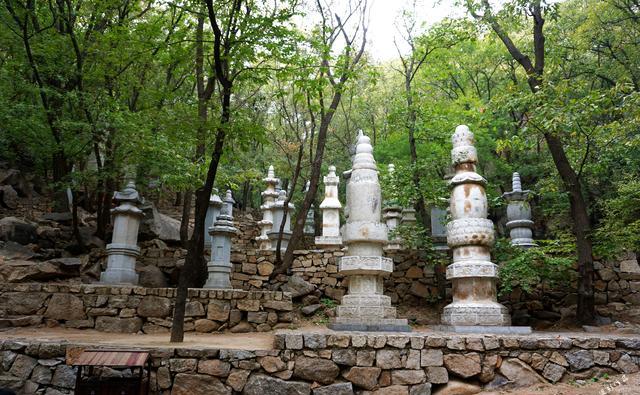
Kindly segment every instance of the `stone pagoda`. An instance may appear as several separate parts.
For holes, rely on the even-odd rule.
[[[287,208],[285,208],[287,197],[287,191],[280,188],[276,202],[272,205],[273,219],[273,223],[272,230],[266,234],[271,242],[271,249],[276,251],[279,234],[279,230],[284,220],[284,225],[280,250],[286,250],[287,246],[292,234],[290,227],[291,217],[294,211],[295,207],[292,203],[289,203]],[[285,220],[285,209],[287,213]]]
[[[336,166],[329,166],[329,173],[323,179],[325,187],[325,197],[320,206],[322,213],[322,235],[315,238],[315,244],[319,246],[342,245],[342,238],[340,235],[340,210],[342,206],[338,198],[338,190],[339,178],[336,174]]]
[[[268,234],[273,228],[273,207],[276,201],[278,194],[276,187],[280,181],[275,176],[274,167],[270,164],[268,171],[267,177],[262,180],[267,184],[266,190],[261,193],[263,199],[263,203],[260,207],[263,213],[263,218],[258,224],[262,233],[255,239],[259,244],[259,250],[271,250],[271,243]]]
[[[477,152],[474,146],[474,136],[466,125],[459,125],[453,135],[452,163],[455,167],[455,175],[450,181],[451,192],[450,205],[451,222],[447,223],[447,244],[452,249],[453,263],[447,267],[446,278],[452,281],[453,302],[445,307],[441,318],[444,325],[459,326],[509,326],[511,321],[507,308],[497,302],[496,283],[499,268],[491,261],[490,249],[494,242],[494,226],[491,220],[487,219],[488,211],[488,204],[485,190],[486,180],[476,172]]]
[[[382,211],[383,212],[383,216],[389,232],[394,231],[401,224],[403,208],[394,200],[390,199],[385,202],[385,206]],[[400,250],[402,240],[397,234],[389,240],[388,244],[384,247],[385,251]],[[389,176],[393,175],[395,171],[395,164],[388,164],[388,172]]]
[[[208,228],[214,226],[215,221],[221,210],[223,203],[221,199],[217,194],[217,189],[214,189],[210,197],[209,206],[206,213],[205,222],[205,230],[204,245],[206,249],[211,247],[212,238],[208,233]]]
[[[133,182],[129,182],[124,190],[115,193],[113,199],[117,206],[111,210],[114,220],[112,242],[106,246],[106,252],[108,256],[107,263],[107,269],[100,275],[100,282],[108,284],[122,284],[137,285],[138,281],[138,275],[135,270],[136,259],[140,254],[140,249],[137,245],[138,232],[141,220],[144,215],[142,211],[138,206],[143,202],[138,193]]]
[[[315,211],[313,205],[312,205],[307,212],[307,213],[303,230],[303,233],[308,236],[315,236]],[[310,188],[310,181],[307,181],[305,185],[304,194],[306,195]]]
[[[230,278],[233,265],[230,261],[232,240],[232,236],[237,233],[237,229],[234,227],[232,211],[234,201],[230,190],[227,190],[225,198],[221,210],[213,226],[209,229],[209,233],[212,237],[211,258],[207,265],[208,273],[208,278],[204,288],[227,289],[232,289]]]
[[[508,203],[507,210],[507,221],[506,226],[509,231],[512,245],[524,248],[528,248],[537,246],[533,239],[533,233],[532,231],[534,223],[531,219],[531,209],[528,198],[531,193],[529,190],[522,190],[521,182],[519,173],[514,172],[512,178],[512,191],[504,193],[502,196]]]
[[[348,278],[349,287],[348,294],[343,297],[341,305],[337,307],[337,316],[329,327],[334,330],[405,331],[410,330],[406,319],[396,319],[396,309],[391,306],[391,299],[383,294],[383,277],[388,276],[393,272],[393,260],[382,256],[383,248],[388,242],[386,225],[380,222],[381,214],[381,190],[378,178],[378,172],[374,158],[370,139],[360,131],[358,136],[357,145],[350,178],[347,187],[347,204],[349,208],[349,215],[343,236],[348,249],[347,255],[340,260],[339,272]]]

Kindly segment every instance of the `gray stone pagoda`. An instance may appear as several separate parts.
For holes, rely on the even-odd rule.
[[[385,200],[385,206],[382,211],[384,219],[388,229],[390,238],[388,243],[384,248],[385,251],[389,251],[400,250],[402,241],[398,235],[393,235],[393,231],[401,224],[403,208],[393,199]],[[389,176],[393,175],[395,171],[395,164],[388,164],[388,172]]]
[[[273,217],[273,223],[272,230],[266,234],[271,242],[271,249],[276,251],[279,234],[279,229],[284,220],[284,227],[282,235],[281,250],[286,250],[287,246],[292,234],[290,227],[291,216],[295,207],[291,202],[286,210],[285,206],[287,198],[287,191],[280,188],[278,198],[272,207]],[[285,209],[287,213],[285,220]]]
[[[237,229],[234,227],[232,210],[234,201],[230,190],[228,190],[225,197],[221,210],[213,226],[209,228],[209,233],[212,237],[211,258],[207,265],[208,273],[208,278],[204,288],[225,289],[232,289],[230,278],[233,265],[230,261],[232,240],[232,236],[237,233]]]
[[[113,228],[112,243],[106,246],[107,257],[107,269],[100,275],[100,282],[107,284],[124,284],[137,285],[138,281],[138,275],[135,270],[136,259],[140,254],[140,249],[137,245],[138,232],[141,220],[144,215],[142,211],[138,206],[143,202],[138,193],[133,182],[129,182],[124,190],[115,193],[113,199],[117,206],[111,210],[114,224]]]
[[[406,319],[396,319],[396,308],[391,306],[391,298],[383,294],[383,277],[388,276],[393,272],[393,260],[382,256],[383,248],[388,242],[386,225],[381,222],[381,190],[378,178],[378,172],[374,158],[370,139],[360,131],[358,136],[356,152],[349,181],[347,187],[347,202],[349,213],[343,236],[348,249],[347,255],[340,260],[339,272],[348,278],[348,294],[343,297],[341,305],[337,307],[337,316],[330,325],[330,329],[339,330],[397,331],[406,331],[410,330]]]
[[[305,224],[303,229],[303,233],[308,236],[315,236],[315,211],[313,205],[312,205],[307,212],[305,220]],[[310,186],[310,181],[307,181],[305,185],[304,194],[308,193]]]
[[[261,232],[259,236],[255,238],[259,245],[259,250],[271,250],[271,241],[268,234],[273,228],[273,207],[276,201],[278,194],[276,187],[280,181],[275,176],[274,166],[270,165],[268,171],[267,177],[262,180],[267,184],[266,190],[261,193],[263,200],[263,204],[259,207],[262,210],[263,216],[262,220],[258,222]]]
[[[320,203],[320,208],[322,212],[322,235],[315,238],[315,244],[319,246],[342,245],[342,238],[340,235],[340,210],[342,206],[338,198],[338,190],[339,178],[336,174],[336,170],[335,166],[329,166],[329,173],[323,179],[325,187],[325,195],[324,200]]]
[[[509,231],[512,245],[524,248],[528,248],[537,246],[533,239],[533,233],[532,231],[534,223],[531,219],[531,209],[528,198],[531,193],[529,190],[522,190],[521,182],[519,173],[514,172],[512,178],[512,191],[504,193],[502,196],[508,203],[507,210],[507,221],[506,226]]]
[[[497,302],[496,282],[498,275],[498,268],[491,260],[490,249],[495,240],[493,223],[488,218],[488,204],[485,190],[486,180],[475,171],[478,158],[474,144],[474,136],[466,125],[459,125],[453,135],[452,163],[455,167],[455,175],[450,181],[451,192],[450,207],[451,221],[447,225],[447,242],[452,251],[453,263],[448,266],[446,276],[452,282],[453,302],[445,307],[441,319],[444,324],[454,326],[509,326],[511,321],[507,308]]]
[[[221,210],[223,203],[221,199],[217,194],[217,189],[214,189],[210,197],[209,206],[206,213],[205,222],[205,231],[204,244],[205,248],[211,248],[212,238],[208,233],[208,227],[213,226],[217,217]]]

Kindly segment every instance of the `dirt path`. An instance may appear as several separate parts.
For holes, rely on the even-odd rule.
[[[206,334],[187,333],[183,343],[169,343],[169,334],[146,334],[142,335],[132,334],[105,333],[92,330],[85,330],[62,328],[16,328],[6,331],[0,332],[0,338],[7,339],[37,339],[41,341],[64,341],[76,344],[109,345],[162,348],[166,347],[185,348],[196,348],[200,347],[251,350],[269,350],[273,348],[273,333],[265,333],[235,334],[232,333]]]
[[[484,391],[479,394],[484,395],[583,395],[640,395],[640,373],[612,376],[605,379],[601,379],[595,382],[588,380],[584,382],[579,381],[570,383],[547,384],[543,384],[528,388],[522,388],[510,390],[496,391]]]

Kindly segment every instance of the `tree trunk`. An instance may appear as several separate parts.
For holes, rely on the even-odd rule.
[[[576,316],[579,322],[586,324],[593,323],[596,319],[593,282],[594,268],[592,246],[590,238],[591,227],[587,205],[584,199],[579,178],[571,166],[565,152],[560,138],[546,132],[544,136],[559,174],[569,195],[571,215],[573,222],[573,231],[576,238],[576,244],[578,259],[578,270],[579,274],[577,291],[578,295]]]
[[[204,185],[197,189],[195,193],[196,199],[195,203],[194,228],[188,247],[185,263],[180,273],[173,318],[170,342],[182,342],[184,338],[184,321],[186,302],[189,287],[201,286],[202,273],[207,271],[204,256],[204,234],[206,214],[218,167],[223,151],[225,137],[230,118],[231,85],[223,87],[221,122],[216,134],[215,144]]]
[[[193,192],[190,190],[185,190],[181,216],[180,231],[180,237],[181,243],[184,248],[188,248],[189,234],[189,223],[190,219],[192,198]]]

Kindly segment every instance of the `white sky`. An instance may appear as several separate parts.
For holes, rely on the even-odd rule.
[[[413,0],[371,0],[370,5],[370,21],[368,33],[369,39],[367,44],[369,53],[378,61],[384,61],[397,58],[397,51],[394,45],[394,37],[397,37],[398,44],[402,43],[402,39],[395,26],[396,21],[400,20],[402,9],[412,9]],[[455,6],[455,1],[451,0],[416,0],[416,19],[420,22],[422,22],[429,26],[447,17],[459,17],[464,15],[464,10]],[[405,49],[401,45],[400,49]],[[424,31],[423,28],[418,31]]]

